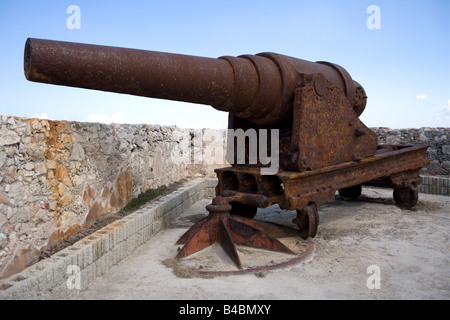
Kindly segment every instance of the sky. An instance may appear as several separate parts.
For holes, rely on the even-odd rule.
[[[265,52],[273,52],[312,61],[328,61],[341,65],[365,88],[368,98],[367,106],[360,119],[369,127],[411,128],[428,127],[450,127],[450,51],[449,0],[282,0],[176,1],[130,0],[126,1],[44,0],[0,0],[0,115],[89,122],[175,125],[182,128],[227,128],[227,113],[216,110],[209,106],[186,103],[29,82],[25,78],[23,70],[23,52],[27,37],[122,47],[216,58],[224,55],[235,56]],[[69,8],[73,5],[79,7],[79,14]]]

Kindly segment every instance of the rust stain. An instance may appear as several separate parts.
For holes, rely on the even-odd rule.
[[[71,129],[68,121],[64,121],[38,120],[48,122],[48,129],[45,133],[46,137],[46,150],[44,153],[47,163],[47,176],[50,193],[50,200],[56,202],[57,205],[54,211],[54,218],[58,227],[62,226],[64,223],[62,215],[68,209],[72,202],[74,197],[72,193],[71,194],[73,184],[69,172],[66,167],[69,162],[70,150],[73,144],[73,138],[71,134]]]
[[[104,215],[108,213],[103,206],[101,202],[97,201],[96,201],[90,206],[89,210],[86,220],[88,222]]]
[[[80,231],[87,229],[90,226],[84,225],[86,226],[81,226],[77,224],[73,224],[75,225],[72,225],[65,231],[58,229],[52,233],[48,240],[47,245],[40,250],[43,251],[49,248],[51,248],[59,244],[61,241],[66,240]]]
[[[117,178],[113,184],[112,188],[104,186],[101,193],[98,193],[91,186],[87,185],[85,189],[83,199],[90,208],[86,217],[87,222],[110,213],[117,212],[132,200],[132,189],[133,187],[131,169],[127,167]],[[99,194],[99,196],[95,195]]]

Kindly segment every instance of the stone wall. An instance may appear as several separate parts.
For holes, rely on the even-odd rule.
[[[419,144],[427,144],[429,147],[427,152],[430,163],[422,169],[421,173],[425,175],[450,177],[450,128],[430,128],[408,129],[373,128],[370,128],[377,133],[379,140],[379,144],[410,144],[414,145]]]
[[[203,176],[214,176],[214,167],[224,166],[225,160],[217,164],[213,161],[193,161],[194,152],[190,155],[188,151],[194,149],[194,138],[199,136],[198,131],[152,125],[128,125],[67,122],[0,116],[0,278],[10,274],[36,257],[43,248],[52,246],[88,225],[96,217],[119,211],[133,198],[148,189],[170,184],[185,179]],[[216,131],[215,138],[199,140],[204,144],[225,144],[225,131]],[[202,160],[210,160],[211,154],[204,154]],[[197,149],[208,150],[205,146],[196,145]]]

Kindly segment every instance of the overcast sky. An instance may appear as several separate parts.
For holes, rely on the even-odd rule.
[[[225,55],[255,54],[270,51],[312,61],[326,60],[341,65],[366,89],[369,103],[360,118],[369,127],[379,126],[397,128],[450,126],[450,31],[449,21],[450,9],[448,0],[369,0],[305,0],[173,1],[130,0],[126,1],[86,1],[82,0],[36,1],[0,0],[0,115],[7,115],[65,120],[128,123],[146,123],[195,128],[227,128],[227,114],[206,106],[29,82],[25,79],[23,71],[23,53],[25,41],[29,37],[105,45],[193,55],[215,58]],[[77,6],[81,12],[72,11],[71,5]]]

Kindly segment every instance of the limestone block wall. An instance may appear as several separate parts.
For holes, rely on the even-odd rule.
[[[155,188],[185,179],[203,176],[214,176],[214,167],[223,167],[226,161],[192,161],[195,153],[189,154],[199,133],[191,130],[153,125],[129,125],[67,122],[0,116],[0,278],[7,276],[36,258],[42,248],[51,246],[68,237],[97,217],[119,211],[134,197],[150,188]],[[225,144],[225,130],[216,132],[215,139],[199,139],[202,144]],[[209,160],[214,153],[203,154],[203,160]],[[197,149],[209,149],[196,143]]]

